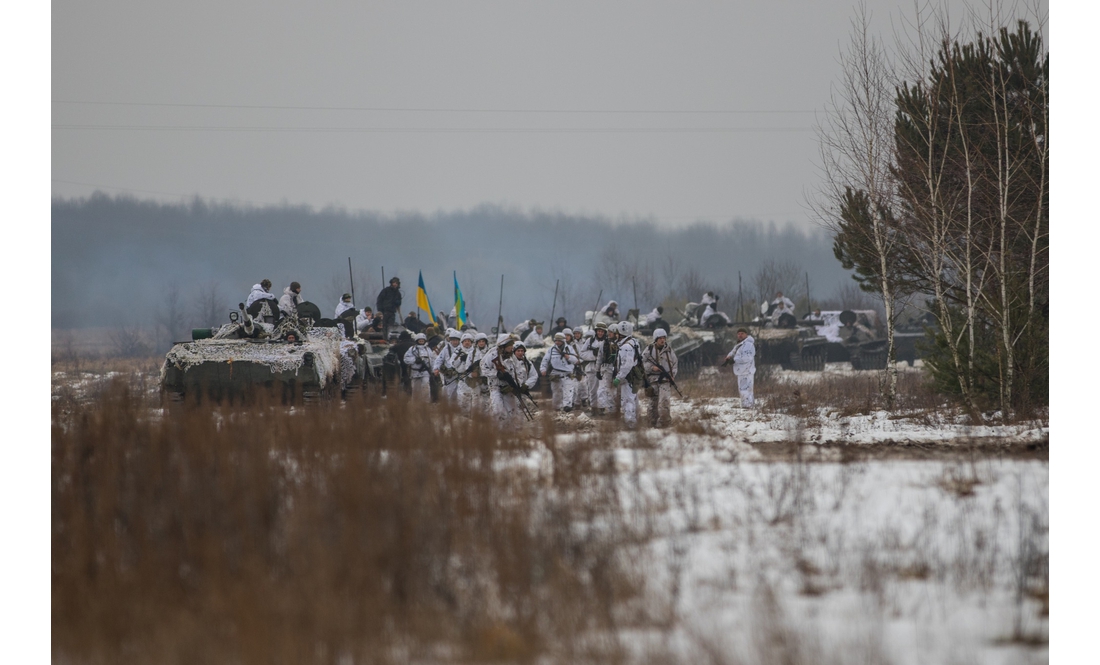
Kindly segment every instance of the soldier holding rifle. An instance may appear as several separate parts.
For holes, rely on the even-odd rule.
[[[665,427],[671,424],[670,406],[672,389],[675,385],[678,362],[675,352],[668,343],[667,332],[663,329],[656,329],[653,335],[653,342],[643,353],[643,364],[649,384],[648,394],[650,398],[649,418],[651,426]]]

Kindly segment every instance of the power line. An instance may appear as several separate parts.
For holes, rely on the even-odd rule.
[[[52,124],[51,129],[82,131],[155,131],[182,132],[240,132],[263,133],[416,133],[439,134],[676,134],[755,133],[792,133],[814,131],[809,127],[748,128],[743,127],[687,128],[418,128],[362,127],[329,128],[315,127],[285,127],[170,125],[102,125]]]
[[[52,100],[53,104],[76,105],[193,108],[272,110],[358,111],[373,112],[470,113],[547,114],[627,114],[676,115],[759,114],[813,114],[815,110],[792,110],[788,109],[766,110],[740,109],[712,110],[643,110],[621,109],[491,109],[465,108],[325,106],[273,105],[217,104],[90,101],[64,100]]]

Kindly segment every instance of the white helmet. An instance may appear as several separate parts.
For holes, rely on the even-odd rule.
[[[587,329],[586,329],[583,335],[585,337],[595,337],[595,330],[591,328]]]
[[[667,332],[663,329],[659,328],[654,331],[653,336],[654,341],[659,338],[667,338]]]
[[[472,334],[468,333],[463,333],[461,336],[460,341],[474,341],[474,337]]]
[[[566,328],[561,331],[561,335],[562,334],[566,336],[573,336],[573,330],[569,328]]]
[[[475,342],[485,340],[483,341],[488,341],[488,338],[486,334],[481,332],[478,332],[474,337]]]
[[[623,321],[618,324],[618,330],[621,335],[626,336],[630,336],[633,332],[633,324],[628,321]]]
[[[508,334],[499,334],[496,345],[498,347],[502,347],[513,341],[513,338]]]
[[[423,333],[418,333],[413,336],[414,341],[427,341],[427,336]]]
[[[518,350],[519,349],[526,349],[526,348],[525,344],[521,341],[516,341],[514,345],[514,348]]]
[[[558,341],[564,341],[565,339],[565,335],[563,332],[559,332],[554,334],[553,339],[555,342]]]
[[[462,339],[462,334],[457,330],[452,328],[448,330],[448,339]]]

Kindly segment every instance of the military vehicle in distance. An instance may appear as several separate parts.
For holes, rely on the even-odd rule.
[[[814,319],[803,320],[803,323],[815,326],[818,333],[827,340],[827,361],[832,362],[849,362],[853,369],[860,370],[885,369],[887,362],[887,341],[881,332],[877,312],[873,310],[843,310],[841,311],[817,311]]]
[[[718,364],[738,341],[736,332],[739,327],[747,327],[755,339],[757,352],[756,357],[758,364],[773,364],[797,371],[821,371],[824,367],[826,356],[825,346],[828,341],[820,336],[812,326],[802,325],[790,314],[782,314],[777,321],[770,320],[770,310],[762,308],[761,317],[754,321],[745,323],[732,323],[728,316],[719,311],[709,318],[705,325],[701,324],[702,305],[690,301],[681,313],[683,318],[675,328],[686,332],[688,337],[699,341],[698,359],[702,365]]]
[[[285,402],[311,401],[325,397],[347,396],[381,379],[382,357],[366,340],[346,339],[343,327],[313,325],[313,319],[306,317],[296,320],[285,318],[275,325],[253,320],[241,304],[238,312],[230,313],[231,322],[216,329],[194,329],[191,341],[176,343],[166,355],[160,378],[162,394],[175,401],[189,400],[232,401],[247,399],[263,389]]]

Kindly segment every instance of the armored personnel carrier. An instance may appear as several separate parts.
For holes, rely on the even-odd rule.
[[[877,313],[873,310],[845,310],[841,311],[821,311],[816,313],[816,318],[802,323],[814,325],[819,334],[826,339],[827,361],[832,362],[850,362],[853,369],[885,369],[887,361],[887,341],[881,333]]]
[[[776,364],[788,369],[799,371],[822,371],[827,357],[825,347],[827,340],[820,336],[812,326],[802,325],[791,315],[785,314],[775,320],[769,318],[770,310],[764,308],[759,319],[746,323],[732,323],[727,315],[717,311],[704,323],[701,315],[701,306],[697,303],[687,303],[682,313],[683,319],[674,328],[684,332],[688,338],[698,344],[697,356],[703,365],[720,363],[722,359],[737,342],[736,330],[743,326],[749,329],[755,340],[757,352],[756,358],[757,364]]]
[[[167,354],[161,372],[161,392],[174,400],[217,401],[246,399],[264,390],[286,402],[311,401],[322,397],[345,396],[381,379],[382,356],[366,340],[346,339],[343,327],[314,326],[311,318],[284,318],[276,326],[253,320],[242,307],[230,315],[231,322],[216,329],[197,329],[192,331],[192,341],[176,343]]]

